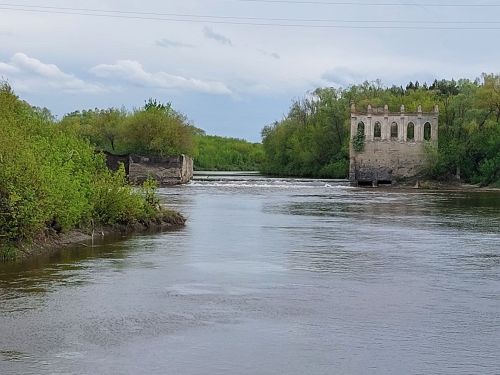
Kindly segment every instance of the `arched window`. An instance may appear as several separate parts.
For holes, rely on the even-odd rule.
[[[395,122],[394,121],[391,125],[391,138],[393,139],[397,139],[398,137],[398,124]]]
[[[427,121],[424,125],[424,139],[427,141],[431,140],[431,124],[428,122]]]
[[[413,123],[411,121],[407,126],[407,140],[412,141],[415,139],[415,127]]]
[[[365,133],[365,124],[363,122],[359,122],[358,125],[357,130],[357,134],[361,134],[364,135]]]
[[[374,138],[381,138],[381,126],[380,122],[376,122],[374,126]]]

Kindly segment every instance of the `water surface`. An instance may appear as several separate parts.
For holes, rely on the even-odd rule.
[[[165,201],[189,217],[187,227],[173,232],[137,236],[74,248],[19,265],[0,266],[0,374],[500,374],[500,193],[491,192],[410,191],[350,188],[345,182],[328,180],[272,179],[254,176],[220,175],[199,175],[191,185],[160,190]]]

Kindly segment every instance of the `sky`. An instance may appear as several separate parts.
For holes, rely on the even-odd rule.
[[[166,1],[96,0],[76,1],[32,0],[0,3],[0,78],[9,82],[19,96],[34,105],[48,108],[60,118],[66,113],[81,109],[118,107],[131,110],[140,107],[150,97],[171,104],[209,134],[236,137],[259,142],[261,128],[285,116],[292,101],[319,87],[340,87],[380,79],[387,86],[405,84],[410,81],[431,82],[437,78],[477,78],[484,72],[500,73],[500,2],[493,0],[472,1],[388,0],[170,0]]]

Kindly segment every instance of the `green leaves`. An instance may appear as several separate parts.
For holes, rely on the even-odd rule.
[[[87,227],[91,222],[97,225],[116,224],[131,224],[156,219],[161,213],[153,184],[149,181],[140,192],[127,184],[123,167],[116,173],[111,172],[106,168],[103,156],[95,151],[86,138],[79,136],[73,127],[74,119],[78,119],[78,126],[83,126],[88,121],[103,128],[110,128],[119,123],[122,114],[113,110],[88,113],[75,115],[68,119],[68,126],[58,126],[54,123],[51,115],[32,107],[18,99],[7,85],[0,86],[0,257],[6,254],[5,248],[11,256],[14,245],[26,242],[43,232],[64,232],[77,227]]]
[[[262,169],[265,173],[280,175],[286,175],[339,178],[347,176],[348,168],[344,160],[347,158],[344,145],[348,143],[348,134],[347,119],[348,111],[347,100],[340,91],[332,88],[321,88],[304,98],[293,103],[288,115],[281,121],[265,127],[262,132],[265,157]]]
[[[163,104],[155,99],[149,99],[142,108],[130,113],[122,109],[111,108],[102,110],[98,109],[72,113],[64,117],[60,124],[62,128],[70,131],[81,137],[88,139],[97,149],[115,154],[121,154],[134,153],[149,156],[171,156],[181,154],[193,155],[195,150],[194,137],[197,129],[192,126],[184,115],[174,110],[170,103]]]
[[[193,155],[194,151],[194,138],[193,129],[186,121],[183,117],[172,110],[163,110],[152,109],[148,110],[137,111],[128,116],[124,124],[123,137],[124,148],[129,153],[134,153],[144,155],[149,155],[170,156],[182,154]]]
[[[362,129],[358,128],[356,135],[354,136],[352,140],[352,144],[354,151],[359,152],[363,151],[364,149],[365,140],[364,129]]]
[[[214,136],[198,135],[196,139],[198,151],[195,160],[195,168],[198,170],[238,171],[250,171],[259,170],[264,158],[264,153],[261,144],[253,143],[238,139]]]

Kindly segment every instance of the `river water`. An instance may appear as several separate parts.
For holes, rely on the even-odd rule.
[[[0,266],[0,374],[406,374],[500,374],[500,194],[496,192],[463,192],[367,189],[352,188],[342,181],[277,179],[229,174],[221,176],[199,175],[191,185],[160,190],[165,201],[188,216],[187,227],[177,231],[128,237],[69,249],[19,265]]]

